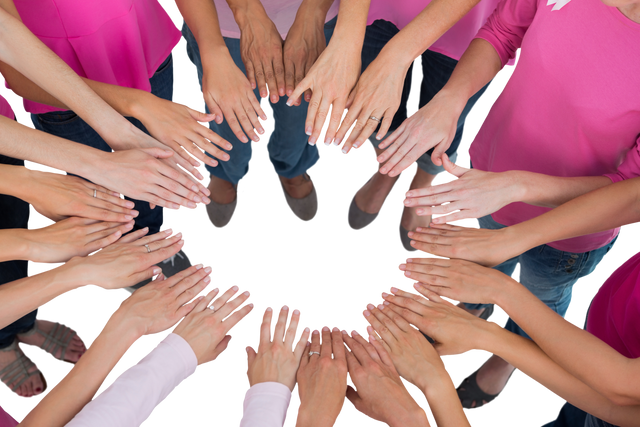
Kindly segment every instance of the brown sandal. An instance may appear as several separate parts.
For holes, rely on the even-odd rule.
[[[46,332],[38,327],[39,322],[36,320],[34,327],[29,331],[22,334],[18,334],[19,339],[38,333],[45,338],[42,344],[36,346],[51,354],[57,359],[70,363],[75,364],[76,362],[65,359],[66,352],[71,341],[77,334],[75,331],[56,322],[50,332]],[[60,351],[59,357],[55,355]]]
[[[18,345],[18,341],[14,340],[12,344],[5,348],[0,349],[0,351],[5,352],[12,351],[16,353],[16,360],[12,362],[0,371],[0,380],[10,388],[15,393],[21,385],[31,377],[34,375],[39,375],[44,386],[40,392],[34,393],[34,395],[40,394],[47,389],[47,384],[45,379],[40,370],[35,365],[22,351]]]

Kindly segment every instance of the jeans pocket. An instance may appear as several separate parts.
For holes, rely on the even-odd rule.
[[[45,113],[37,115],[38,121],[44,124],[51,125],[65,125],[77,121],[80,117],[72,111],[68,110],[70,111],[65,111]]]
[[[155,72],[153,77],[154,77],[160,74],[171,66],[173,61],[171,53],[165,60],[158,68]]]

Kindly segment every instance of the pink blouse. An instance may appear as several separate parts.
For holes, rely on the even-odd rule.
[[[638,328],[640,324],[640,252],[615,271],[603,285],[592,302],[587,321],[587,331],[605,342],[627,358],[640,358],[640,332]]]
[[[149,80],[182,36],[168,15],[156,0],[13,0],[25,25],[46,45],[66,62],[78,75],[104,83],[150,91]],[[26,111],[37,114],[60,110],[52,107],[26,100],[24,104]]]
[[[640,60],[640,25],[623,15],[617,8],[607,6],[599,0],[570,0],[560,7],[552,0],[503,0],[477,35],[493,46],[504,64],[515,55],[518,48],[522,48],[518,65],[504,90],[493,106],[470,149],[470,156],[475,169],[496,172],[520,170],[561,177],[608,176],[613,182],[640,176]],[[548,244],[559,250],[580,253],[599,248],[611,242],[619,230],[615,229]],[[535,217],[550,209],[521,203],[513,203],[494,213],[493,219],[507,227]]]
[[[4,116],[13,120],[15,117],[14,113],[8,102],[1,95],[0,97],[0,115]]]
[[[18,425],[18,422],[14,419],[8,414],[0,407],[0,427],[14,427]]]

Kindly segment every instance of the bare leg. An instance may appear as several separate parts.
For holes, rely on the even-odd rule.
[[[431,216],[418,216],[415,212],[417,208],[411,208],[405,207],[402,214],[401,225],[406,231],[412,231],[419,227],[428,227],[431,221]],[[425,188],[431,185],[436,176],[437,175],[432,175],[425,172],[419,168],[417,168],[416,174],[410,186],[410,190],[421,188]]]
[[[236,198],[236,188],[232,183],[225,180],[219,178],[211,174],[210,181],[208,188],[211,193],[210,197],[212,201],[219,204],[224,205],[232,203]]]
[[[388,195],[396,182],[398,177],[391,177],[376,172],[366,184],[356,193],[355,200],[359,209],[367,213],[374,214],[380,211]],[[377,157],[384,151],[374,147]]]

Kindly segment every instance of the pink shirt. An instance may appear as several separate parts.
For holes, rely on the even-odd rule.
[[[274,382],[257,383],[250,388],[246,394],[243,407],[243,417],[240,424],[241,427],[282,427],[285,421],[287,410],[290,402],[291,392],[288,387],[280,383]]]
[[[482,0],[470,10],[467,14],[436,41],[429,49],[457,60],[461,57],[478,31],[485,23],[487,19],[495,9],[500,0]],[[382,19],[391,22],[401,30],[407,25],[432,1],[430,0],[371,0],[368,18],[368,26],[376,20]]]
[[[278,31],[284,40],[295,19],[298,9],[303,0],[260,0],[263,6],[267,15],[276,26]],[[226,0],[214,0],[215,6],[217,11],[221,32],[224,37],[239,39],[241,34],[232,12]],[[335,0],[326,16],[325,22],[329,21],[337,16],[339,7],[339,0]]]
[[[4,116],[13,120],[15,117],[14,113],[8,102],[1,95],[0,97],[0,115]]]
[[[18,425],[18,422],[14,419],[8,414],[0,407],[0,427],[14,427]]]
[[[617,8],[605,6],[600,0],[572,0],[559,9],[545,0],[503,0],[477,36],[491,43],[499,55],[503,65],[522,47],[519,63],[503,92],[493,106],[471,147],[470,154],[474,168],[496,172],[522,170],[560,177],[607,176],[614,182],[640,175],[640,78],[640,25],[625,17]],[[556,249],[572,252],[585,252],[607,245],[620,230],[616,229],[549,244]],[[513,203],[494,213],[493,220],[508,226],[533,218],[550,210],[521,203]]]
[[[157,0],[15,0],[15,4],[25,25],[46,45],[66,62],[78,75],[104,83],[150,91],[149,79],[168,56],[181,37],[180,33]],[[26,100],[24,104],[27,111],[36,114],[60,110],[52,107]]]
[[[591,333],[605,342],[627,358],[640,358],[640,332],[638,328],[640,324],[640,252],[615,271],[603,285],[592,302],[587,321],[587,330]]]

